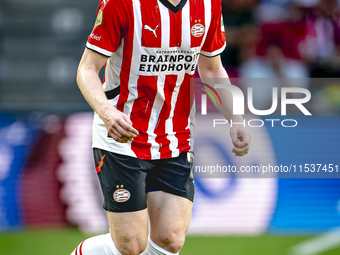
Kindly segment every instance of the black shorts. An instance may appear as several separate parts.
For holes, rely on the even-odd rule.
[[[144,160],[95,148],[93,149],[96,168],[104,197],[104,202],[103,207],[106,211],[115,212],[129,212],[142,210],[147,207],[146,200],[146,193],[153,191],[162,191],[189,199],[193,202],[194,194],[193,165],[193,152],[187,152],[181,153],[178,157],[165,159],[153,160]]]

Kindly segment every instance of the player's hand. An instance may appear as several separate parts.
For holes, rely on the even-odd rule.
[[[234,147],[232,150],[233,153],[235,153],[235,156],[243,156],[247,154],[250,148],[251,138],[251,137],[247,131],[243,126],[239,125],[233,125],[230,130],[230,134]]]
[[[139,133],[135,128],[133,128],[131,120],[129,119],[127,115],[121,112],[115,108],[114,107],[112,108],[106,112],[102,118],[105,124],[106,128],[108,132],[108,136],[112,137],[115,141],[122,143],[126,143],[133,140]]]

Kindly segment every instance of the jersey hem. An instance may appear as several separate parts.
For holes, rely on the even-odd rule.
[[[111,152],[126,156],[131,156],[129,157],[137,158],[137,156],[133,153],[128,153],[125,151],[118,150],[110,148],[104,146],[92,145],[92,149],[96,149],[94,148],[100,149]]]
[[[131,156],[129,157],[137,158],[143,160],[160,160],[158,159],[149,159],[139,158],[133,153],[130,154],[125,151],[116,150],[111,148],[108,148],[104,146],[92,145],[92,149],[96,149],[95,148],[107,151],[126,156]],[[179,152],[179,154],[190,151],[190,147],[187,149],[185,149]],[[169,157],[165,158],[160,158],[162,159],[173,158],[177,158],[175,157]]]

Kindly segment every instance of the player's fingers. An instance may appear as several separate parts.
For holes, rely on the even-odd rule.
[[[132,125],[133,125],[132,121],[129,119],[127,115],[123,114],[122,118],[123,116],[123,118],[126,122],[127,124],[128,122],[129,126],[127,130],[132,133],[136,135],[140,134],[139,133],[137,129],[136,131],[135,127],[134,129]]]
[[[131,133],[132,136],[137,136],[139,133],[136,129],[132,127],[132,123],[130,119],[125,115],[123,115],[123,117],[120,122],[119,120],[119,125],[125,130]],[[128,119],[128,123],[127,121]]]
[[[239,156],[240,157],[244,156],[248,154],[248,151],[243,151],[245,152],[239,152],[235,153],[235,156]]]
[[[120,126],[121,129],[119,129],[122,134],[122,136],[129,138],[133,138],[132,139],[136,137],[139,133],[138,131],[131,126],[129,125],[127,126],[123,124],[123,125]],[[123,129],[123,131],[120,130]]]
[[[114,139],[115,140],[117,140],[120,135],[113,127],[109,132],[110,137]]]
[[[125,139],[118,138],[116,141],[120,143],[128,143],[128,140],[123,140]]]
[[[122,122],[126,122],[123,120],[119,121],[119,119],[117,120],[115,120],[112,124],[110,123],[106,125],[108,131],[110,134],[110,132],[116,135],[117,137],[122,138],[124,137],[129,139],[132,138],[136,137],[137,136],[123,129],[121,125],[118,123]]]
[[[121,143],[125,143],[129,141],[130,139],[123,137],[122,136],[116,129],[112,128],[109,133],[110,137],[111,137],[116,141]]]
[[[248,154],[246,153],[242,153],[238,154],[236,154],[234,155],[238,157],[242,157]]]
[[[244,148],[248,146],[249,146],[249,142],[248,139],[245,139],[240,136],[239,137],[237,133],[235,134],[231,134],[232,140],[233,145],[238,148]]]
[[[108,137],[113,138],[111,139],[117,140],[118,138],[114,133],[110,132],[108,133]]]
[[[133,139],[135,136],[136,138],[136,135],[130,132],[125,130],[122,126],[118,125],[117,127],[116,125],[116,131],[121,135],[118,137],[122,138]]]
[[[125,121],[126,122],[130,125],[132,126],[132,122],[126,114],[122,114],[122,117]]]
[[[230,135],[232,140],[233,145],[236,147],[239,142],[238,139],[239,135],[238,137],[238,132],[234,131],[230,131]]]
[[[240,141],[233,145],[236,147],[239,148],[245,148],[249,146],[249,142],[245,140],[241,141]]]
[[[242,134],[238,134],[238,140],[236,144],[234,144],[235,147],[240,148],[244,148],[250,145],[250,139],[251,141],[250,135],[246,133],[247,134],[242,133],[244,134],[240,133]]]
[[[236,147],[232,149],[232,152],[237,154],[244,153],[248,153],[250,147],[248,146],[243,148],[238,148]]]

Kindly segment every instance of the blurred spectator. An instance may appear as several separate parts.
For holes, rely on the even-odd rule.
[[[0,43],[2,46],[3,39],[4,30],[3,32],[4,23],[4,12],[5,8],[4,7],[4,3],[2,2],[0,2],[0,32],[2,36],[0,36]],[[3,77],[3,64],[4,66],[3,60],[3,56],[2,47],[0,47],[0,87],[1,87],[2,79],[1,77]]]
[[[263,0],[259,2],[251,0],[247,1],[225,0],[223,12],[227,35],[228,50],[222,55],[222,59],[232,77],[238,76],[244,78],[272,78],[270,79],[245,79],[240,82],[240,86],[244,88],[251,87],[257,87],[253,91],[254,106],[260,109],[268,109],[272,102],[272,88],[287,86],[303,87],[319,93],[326,84],[319,81],[303,79],[275,79],[279,78],[336,77],[340,77],[340,18],[339,1],[335,0]],[[237,71],[232,71],[238,66]]]
[[[300,54],[298,48],[300,37],[301,31],[300,33],[293,22],[284,21],[286,22],[274,23],[268,23],[260,25],[260,36],[256,51],[256,55],[261,56],[265,56],[267,52],[268,45],[275,41],[279,43],[284,56],[294,59],[301,59]]]
[[[288,19],[289,19],[290,15],[289,9],[290,3],[294,0],[262,0],[260,5],[256,8],[255,13],[255,15],[257,22],[262,23],[275,23],[284,21]],[[316,1],[314,0],[306,0],[309,1]]]
[[[223,64],[227,67],[228,72],[231,77],[237,76],[237,66],[239,66],[243,60],[251,51],[255,51],[257,42],[255,22],[253,13],[253,9],[256,7],[258,0],[223,0],[223,15],[224,23],[226,31],[227,43],[227,48],[221,56]]]
[[[266,52],[264,56],[255,57],[243,63],[240,68],[240,76],[243,78],[252,78],[250,79],[242,79],[240,84],[244,91],[249,87],[253,87],[253,98],[254,106],[258,109],[269,109],[272,104],[272,89],[275,87],[279,88],[282,87],[301,87],[308,88],[308,79],[292,79],[295,78],[308,78],[308,70],[304,63],[296,59],[289,58],[284,55],[282,49],[282,43],[273,41],[267,45]],[[270,78],[268,79],[254,79],[256,78]],[[290,78],[288,79],[277,79],[279,78]]]
[[[302,32],[300,40],[299,49],[302,59],[310,66],[310,72],[312,77],[338,77],[340,74],[340,16],[338,1],[334,0],[317,0],[315,6],[308,5],[308,1],[299,0],[295,0],[295,8],[300,14],[300,20],[296,22],[296,27]]]
[[[308,77],[308,70],[303,62],[295,59],[289,58],[284,55],[282,50],[282,46],[280,42],[273,42],[268,44],[265,56],[261,57],[256,57],[249,60],[245,62],[241,65],[240,70],[241,77],[248,78],[304,78]]]

